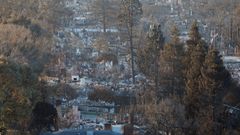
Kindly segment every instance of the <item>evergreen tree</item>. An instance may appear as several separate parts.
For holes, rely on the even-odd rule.
[[[210,99],[208,100],[206,101],[211,101],[210,98],[214,96],[220,97],[224,96],[222,94],[223,90],[226,86],[226,82],[231,80],[229,73],[225,68],[222,61],[221,56],[218,51],[214,48],[210,48],[207,55],[206,56],[201,72],[202,76],[202,85],[203,89],[205,89],[207,93],[205,94],[207,94]],[[217,100],[216,98],[217,103],[221,102],[220,101],[219,99]],[[218,95],[219,94],[221,95]]]
[[[170,43],[177,45],[181,44],[180,41],[179,35],[180,35],[179,31],[176,25],[175,24],[171,30],[171,39]],[[181,45],[180,47],[182,48]]]
[[[190,59],[188,64],[190,65],[187,70],[186,72],[185,83],[185,90],[184,101],[186,114],[186,118],[189,120],[190,124],[188,128],[189,128],[189,133],[187,134],[191,134],[195,135],[197,131],[198,123],[198,113],[199,113],[202,101],[201,100],[201,91],[200,86],[201,72],[201,68],[202,68],[206,53],[206,51],[203,46],[202,44],[198,44],[192,51],[190,56],[188,56]]]
[[[201,35],[200,35],[198,26],[196,21],[194,21],[190,29],[189,34],[190,40],[188,42],[192,44],[198,44],[201,40]]]
[[[224,68],[223,62],[219,53],[215,48],[210,48],[207,55],[206,56],[201,72],[202,77],[200,81],[201,82],[201,86],[202,104],[199,120],[201,125],[206,127],[200,128],[203,135],[204,134],[216,133],[219,131],[219,127],[217,127],[217,117],[219,117],[220,113],[220,108],[222,104],[222,99],[224,95],[224,88],[226,88],[226,82],[230,81],[231,80],[229,72]]]
[[[4,123],[7,129],[8,128],[24,128],[21,124],[29,118],[30,113],[31,105],[35,103],[38,97],[38,93],[35,89],[35,85],[37,82],[37,78],[29,67],[20,65],[12,62],[6,59],[6,63],[2,64],[1,62],[0,67],[0,119],[1,123],[0,124]],[[34,97],[34,101],[33,99],[32,97]]]
[[[141,72],[142,72],[149,77],[155,80],[155,85],[156,90],[158,90],[159,76],[159,65],[160,51],[163,47],[164,43],[164,39],[163,35],[161,31],[161,26],[159,25],[154,25],[156,24],[152,25],[151,26],[147,36],[147,44],[143,49],[139,50],[138,55],[138,64]]]
[[[195,118],[199,110],[199,106],[200,102],[201,102],[199,98],[200,92],[200,83],[199,81],[201,77],[201,70],[200,70],[203,65],[205,54],[206,53],[204,48],[203,45],[197,45],[191,53],[190,57],[190,61],[189,65],[191,65],[187,71],[186,76],[186,89],[185,100],[187,115],[190,118]]]
[[[198,26],[196,20],[192,25],[189,31],[189,35],[188,35],[190,39],[186,41],[186,50],[184,60],[183,58],[184,65],[185,71],[186,69],[185,73],[185,75],[188,69],[191,65],[189,65],[189,64],[191,60],[189,59],[192,59],[188,56],[191,56],[191,52],[192,53],[194,48],[199,44],[203,45],[206,50],[206,47],[207,49],[206,44],[201,38],[201,34],[199,32]]]
[[[205,44],[201,39],[201,36],[198,30],[198,27],[196,22],[194,22],[190,29],[189,34],[190,39],[186,42],[187,48],[183,61],[184,65],[184,74],[185,88],[184,101],[186,113],[186,117],[191,123],[189,129],[189,134],[196,134],[198,121],[197,120],[198,114],[200,110],[201,104],[201,91],[200,87],[201,71],[202,66],[205,59],[206,53],[207,52]]]
[[[184,54],[183,44],[180,43],[179,34],[179,32],[176,26],[175,25],[171,31],[171,42],[164,46],[160,62],[160,67],[161,73],[160,71],[161,77],[160,75],[161,79],[160,81],[162,89],[163,87],[168,94],[181,95],[183,94],[184,85],[183,78],[183,63],[182,59]]]

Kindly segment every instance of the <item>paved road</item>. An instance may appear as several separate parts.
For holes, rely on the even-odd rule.
[[[85,131],[80,131],[74,130],[76,131],[72,130],[69,130],[65,131],[59,131],[51,133],[49,132],[50,133],[45,133],[41,135],[87,135]]]
[[[122,134],[111,132],[113,131],[93,131],[95,132],[91,131],[86,131],[72,130],[68,130],[64,131],[60,131],[51,133],[45,133],[41,135],[122,135]]]

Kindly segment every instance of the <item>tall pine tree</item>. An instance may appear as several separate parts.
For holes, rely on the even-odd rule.
[[[188,35],[190,39],[186,41],[186,47],[185,58],[183,59],[184,63],[184,67],[186,71],[185,74],[190,66],[191,68],[191,65],[189,65],[190,61],[191,61],[189,56],[191,56],[191,52],[192,54],[194,48],[199,44],[203,45],[205,49],[206,47],[207,49],[206,44],[201,38],[201,34],[199,33],[199,29],[196,21],[194,22],[193,23],[188,33],[189,33]]]
[[[202,104],[201,109],[199,115],[200,115],[198,119],[202,128],[199,128],[201,133],[204,134],[216,134],[221,130],[219,129],[221,128],[217,127],[217,119],[219,118],[220,114],[220,110],[222,103],[222,99],[224,95],[224,90],[226,87],[225,83],[231,80],[229,72],[224,68],[223,62],[219,53],[215,48],[210,48],[203,64],[203,66],[201,70],[201,74],[202,76],[200,81],[201,83],[201,100]]]
[[[171,39],[170,43],[169,43],[164,46],[160,62],[161,67],[160,65],[161,70],[160,74],[161,79],[160,80],[161,87],[166,91],[168,95],[176,95],[181,96],[183,93],[184,86],[183,77],[183,63],[182,59],[184,54],[184,50],[183,45],[180,41],[179,36],[179,32],[176,26],[175,25],[171,31]]]
[[[138,58],[137,62],[140,70],[142,72],[150,78],[155,80],[155,88],[158,92],[159,82],[159,64],[160,52],[162,49],[164,44],[164,40],[165,40],[161,31],[161,26],[159,25],[154,25],[156,24],[152,25],[151,26],[147,36],[147,43],[145,47],[139,50],[138,51]]]
[[[189,39],[187,42],[187,49],[185,53],[184,61],[184,65],[185,89],[184,101],[186,112],[186,116],[191,122],[189,129],[190,133],[188,134],[196,134],[198,122],[197,120],[198,114],[200,110],[201,104],[201,90],[200,88],[201,70],[203,66],[203,63],[205,59],[206,53],[207,52],[205,44],[201,39],[200,33],[199,33],[197,24],[198,23],[194,22],[189,32],[190,41]]]
[[[194,49],[189,57],[190,57],[190,61],[189,65],[191,65],[187,71],[186,76],[186,87],[185,100],[187,112],[187,116],[188,116],[191,118],[195,118],[195,117],[199,110],[199,106],[200,102],[201,102],[199,98],[200,92],[200,83],[199,81],[201,77],[201,68],[203,65],[206,53],[204,47],[201,45],[197,45]]]

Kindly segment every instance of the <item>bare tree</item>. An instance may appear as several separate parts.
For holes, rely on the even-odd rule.
[[[117,20],[117,16],[116,15],[119,9],[118,8],[118,4],[119,4],[117,0],[96,0],[92,3],[91,7],[92,7],[91,9],[94,14],[96,19],[101,23],[103,28],[103,32],[106,33],[107,28],[108,28],[116,23],[115,20]]]
[[[133,32],[134,26],[136,26],[139,22],[142,15],[142,5],[139,0],[122,0],[121,3],[121,5],[119,17],[121,27],[123,32],[126,32],[128,41],[129,41],[131,57],[131,61],[132,77],[133,83],[135,83],[135,77],[134,60],[134,49],[133,36]]]

